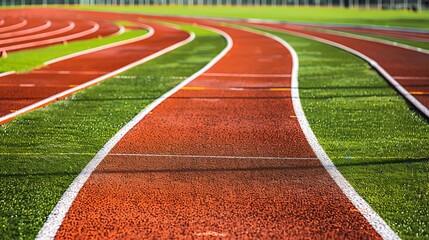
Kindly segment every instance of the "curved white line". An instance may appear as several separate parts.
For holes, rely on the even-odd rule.
[[[125,33],[126,29],[124,26],[119,26],[119,27],[118,31],[108,36],[115,35],[120,35],[124,33]]]
[[[367,62],[383,76],[398,92],[416,108],[427,118],[429,118],[429,109],[420,102],[401,85],[383,68],[374,60],[363,54],[353,49],[338,43],[310,35],[293,31],[275,27],[264,26],[256,25],[258,27],[269,29],[276,31],[280,31],[310,39],[324,43],[344,50],[353,54],[361,58]]]
[[[8,121],[22,114],[26,113],[35,109],[46,105],[52,102],[69,95],[73,93],[95,84],[109,77],[109,73],[98,78],[62,92],[55,95],[47,98],[23,108],[16,111],[0,117],[0,124]],[[139,37],[122,41],[117,43],[114,43],[86,50],[68,55],[52,60],[48,62],[44,63],[44,65],[48,65],[75,57],[114,47],[131,43],[143,40],[150,37],[154,34],[154,30],[151,26],[147,26],[149,33]],[[10,75],[15,73],[14,71],[3,73],[5,76]],[[123,68],[119,69],[114,72],[124,69]],[[120,71],[121,72],[127,70],[127,69]],[[125,68],[130,65],[126,65]],[[102,80],[96,80],[100,78]],[[3,75],[0,75],[1,78]],[[115,75],[119,73],[113,74]]]
[[[17,73],[14,71],[10,71],[6,72],[0,73],[0,78],[3,77]]]
[[[275,40],[287,48],[291,54],[293,62],[291,84],[291,88],[293,107],[299,123],[309,144],[325,169],[347,197],[360,212],[383,239],[400,239],[399,237],[389,226],[370,206],[354,189],[350,184],[337,169],[318,141],[307,120],[300,101],[298,85],[298,78],[299,60],[296,51],[284,40],[272,34],[255,30],[246,29],[251,32],[257,32]]]
[[[134,38],[126,40],[101,46],[86,50],[74,53],[58,58],[45,62],[44,65],[48,65],[68,59],[86,54],[92,53],[98,51],[118,46],[143,40],[152,36],[155,32],[153,28],[149,26],[145,25],[144,26],[149,32],[139,37]]]
[[[96,23],[94,24],[92,28],[84,31],[69,35],[56,38],[49,39],[35,42],[26,43],[24,44],[14,45],[7,47],[2,48],[3,50],[8,51],[21,49],[45,45],[54,43],[58,43],[82,37],[98,31],[99,27],[100,26]]]
[[[36,239],[54,239],[55,235],[62,223],[65,216],[79,192],[91,174],[99,164],[107,155],[111,150],[122,138],[130,130],[148,114],[152,110],[166,99],[178,91],[183,87],[192,81],[219,61],[232,47],[233,43],[231,38],[225,33],[216,29],[211,29],[220,34],[227,39],[227,44],[226,48],[204,67],[172,89],[150,104],[133,118],[133,119],[117,132],[114,137],[110,139],[75,179],[61,198],[53,210],[42,228],[36,237]],[[160,56],[193,40],[196,35],[192,34],[191,37],[186,40],[161,51],[156,53],[154,57],[150,56],[147,61],[156,57]],[[139,61],[139,64],[132,64],[133,66],[143,63]]]
[[[0,32],[3,32],[13,30],[24,26],[27,25],[28,21],[26,20],[24,20],[19,23],[12,25],[0,28]]]
[[[44,30],[48,28],[52,25],[52,22],[48,20],[43,24],[39,26],[27,29],[24,30],[7,33],[0,34],[0,38],[6,38],[16,36],[24,35],[28,33],[31,33]]]
[[[327,32],[331,34],[341,36],[358,39],[367,41],[372,42],[381,43],[386,45],[398,47],[423,53],[428,54],[429,54],[429,50],[424,49],[405,44],[400,43],[392,41],[381,39],[375,38],[377,37],[372,37],[360,35],[353,33],[343,32],[336,30],[329,30],[328,28]]]
[[[49,37],[55,35],[61,34],[65,32],[67,32],[75,28],[75,23],[73,22],[69,22],[67,26],[61,28],[56,30],[44,33],[36,34],[27,36],[12,38],[4,40],[0,40],[0,44],[14,43],[19,42],[32,40],[36,39]]]

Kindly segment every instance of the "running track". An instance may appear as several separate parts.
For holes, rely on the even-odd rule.
[[[108,36],[119,32],[121,30],[110,21],[105,21],[101,19],[81,19],[75,14],[74,16],[69,13],[65,15],[61,15],[54,11],[44,10],[36,11],[33,9],[23,9],[21,10],[4,10],[0,11],[3,19],[3,23],[0,27],[0,51],[4,51],[8,52],[44,46],[72,41]]]
[[[312,28],[320,30],[323,29],[352,33],[359,34],[367,34],[377,36],[388,37],[400,39],[404,39],[423,42],[429,42],[429,32],[424,30],[417,30],[399,29],[391,28],[393,29],[379,27],[363,26],[354,26],[336,25],[322,24],[318,25],[310,24],[304,24],[300,26],[308,28]]]
[[[109,153],[95,170],[74,200],[55,238],[141,238],[213,237],[241,238],[281,238],[288,237],[311,238],[381,238],[341,191],[317,159],[306,139],[295,116],[290,92],[292,64],[291,55],[282,44],[265,36],[225,27],[213,26],[229,34],[234,41],[234,45],[224,58],[199,77],[163,102],[133,127]]]
[[[403,48],[374,41],[366,40],[324,32],[312,30],[303,26],[288,24],[253,23],[252,25],[266,27],[277,30],[284,31],[288,33],[301,35],[301,36],[318,40],[325,40],[342,45],[365,55],[373,60],[388,73],[398,85],[389,81],[397,90],[403,87],[404,91],[398,90],[427,118],[429,118],[429,55],[426,53]]]
[[[17,110],[27,112],[26,108],[33,109],[31,104],[36,104],[40,107],[67,96],[81,89],[78,85],[87,84],[91,81],[103,78],[127,65],[138,61],[175,44],[184,41],[190,37],[188,33],[169,27],[156,24],[150,24],[156,33],[151,37],[123,45],[106,49],[57,62],[25,74],[14,74],[0,77],[0,117],[0,124],[12,120],[17,114]],[[58,94],[62,95],[46,101],[48,97],[54,96]],[[97,80],[91,84],[99,83]],[[113,59],[107,62],[106,59]]]

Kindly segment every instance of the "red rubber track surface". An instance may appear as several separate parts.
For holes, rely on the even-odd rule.
[[[427,108],[429,107],[429,55],[425,53],[415,51],[398,47],[376,42],[323,32],[311,30],[301,26],[289,24],[254,24],[252,25],[273,27],[282,30],[305,34],[324,39],[341,44],[357,51],[367,56],[377,62],[382,67],[400,84],[419,101]]]
[[[52,25],[48,28],[32,32],[17,36],[11,36],[0,39],[0,50],[10,52],[24,49],[37,48],[49,45],[61,43],[65,41],[72,41],[88,39],[107,36],[111,35],[119,31],[119,28],[110,21],[106,21],[106,19],[96,19],[90,18],[76,14],[76,12],[64,11],[48,9],[21,9],[17,10],[1,10],[0,14],[7,16],[5,22],[12,25],[16,25],[20,21],[26,20],[27,24],[18,28],[10,29],[6,31],[1,31],[8,26],[3,26],[0,28],[0,34],[12,33],[30,29],[40,25],[41,22],[51,21]],[[75,36],[72,34],[82,33],[83,31],[91,29],[95,23],[101,27],[96,31],[87,33],[81,36]],[[75,22],[75,27],[66,31],[61,31],[56,34],[50,34],[63,28],[70,24],[70,22]],[[32,43],[41,41],[46,41],[46,43],[40,43],[35,46],[27,46],[22,44]],[[14,21],[9,21],[10,19]]]
[[[360,213],[348,200],[331,178],[314,155],[294,115],[290,91],[271,91],[275,88],[291,86],[290,77],[215,77],[220,74],[290,74],[292,66],[291,55],[283,45],[267,37],[226,27],[213,26],[228,33],[234,41],[234,47],[224,58],[204,74],[163,102],[126,134],[95,170],[79,193],[68,212],[57,234],[56,239],[117,238],[126,239],[216,237],[239,238],[365,238],[378,239],[378,235]],[[269,157],[288,157],[288,159],[273,159]],[[117,154],[148,154],[139,156]],[[251,157],[266,157],[259,160]]]
[[[14,111],[71,88],[97,78],[150,55],[165,48],[184,40],[189,37],[189,34],[183,31],[156,24],[150,24],[155,30],[155,34],[150,38],[135,42],[83,55],[49,65],[40,69],[24,74],[15,74],[6,76],[0,78],[0,116],[6,115]]]
[[[361,34],[367,34],[379,36],[390,37],[404,39],[419,41],[425,42],[429,42],[429,33],[421,32],[415,32],[395,30],[383,29],[377,29],[361,27],[342,27],[320,26],[314,26],[315,28],[322,29],[326,29],[347,32]]]

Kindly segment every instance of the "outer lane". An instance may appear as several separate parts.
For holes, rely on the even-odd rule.
[[[423,113],[427,118],[429,115],[424,114],[428,111],[429,103],[429,67],[429,58],[427,53],[419,52],[403,48],[372,41],[334,34],[330,33],[312,30],[302,26],[290,24],[251,23],[255,26],[259,26],[273,28],[279,30],[284,30],[290,33],[304,34],[311,37],[315,37],[343,45],[365,55],[375,61],[384,69],[410,94],[423,105],[420,105],[425,108]]]
[[[294,115],[289,87],[292,62],[290,54],[281,44],[265,36],[230,28],[211,25],[228,33],[234,40],[234,47],[225,57],[204,74],[162,103],[128,132],[100,164],[81,190],[70,209],[58,233],[57,238],[180,238],[216,237],[239,238],[283,238],[288,237],[311,238],[379,238],[377,233],[344,195],[327,173],[313,153]]]

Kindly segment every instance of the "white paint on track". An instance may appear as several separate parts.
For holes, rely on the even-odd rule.
[[[374,60],[363,54],[353,49],[341,44],[328,40],[310,35],[280,28],[275,27],[263,26],[256,25],[255,27],[258,27],[268,29],[279,32],[283,32],[313,40],[327,44],[333,46],[351,53],[361,58],[367,62],[383,76],[402,96],[407,100],[419,111],[427,118],[429,119],[429,109],[425,106],[419,101],[409,92],[400,84],[383,68]]]
[[[54,239],[55,236],[65,216],[79,192],[89,177],[102,160],[106,157],[111,150],[122,138],[128,132],[150,112],[166,99],[178,91],[210,68],[222,58],[233,47],[232,39],[227,34],[216,29],[211,29],[226,38],[228,43],[227,47],[210,62],[204,67],[181,83],[172,89],[150,104],[133,118],[133,119],[117,132],[114,137],[110,139],[96,155],[86,166],[71,184],[53,210],[42,228],[36,237],[36,239]],[[125,68],[121,72],[169,52],[192,41],[195,37],[194,33],[187,39],[172,46],[158,52],[150,56],[130,65]],[[108,77],[118,74],[119,72],[112,74]]]
[[[103,76],[111,75],[111,72],[96,79],[91,81],[94,84],[86,85],[88,82],[82,85],[77,86],[35,103],[6,115],[0,117],[0,124],[4,123],[22,114],[26,113],[35,109],[46,105],[57,100],[65,97],[75,92],[82,90],[82,89],[97,83],[103,80]],[[44,63],[44,65],[48,65],[62,61],[79,56],[119,46],[143,40],[153,36],[154,32],[153,28],[145,25],[145,26],[149,32],[142,36],[118,42],[109,44],[75,53],[58,58]],[[11,71],[9,72],[1,73],[0,78],[10,75],[15,74],[15,71]],[[58,74],[69,74],[72,72],[66,71],[58,72]],[[40,71],[36,71],[35,73],[39,72],[44,73],[42,70]],[[90,74],[96,74],[98,73],[92,72]],[[99,81],[94,81],[100,78]]]
[[[109,153],[108,156],[132,157],[158,157],[179,158],[199,158],[220,159],[248,159],[269,160],[314,160],[318,158],[300,157],[279,157],[257,156],[237,156],[215,155],[197,155],[175,154],[139,154],[119,153]]]
[[[32,33],[44,30],[52,26],[52,22],[48,20],[43,24],[39,26],[23,30],[7,33],[0,34],[0,38],[6,38],[15,36],[19,36],[24,35],[30,33]]]
[[[243,74],[225,73],[204,73],[203,76],[223,77],[245,77],[264,78],[280,78],[289,77],[292,75],[288,74]]]
[[[26,20],[22,20],[22,21],[16,24],[12,25],[10,25],[0,28],[0,33],[3,32],[4,32],[17,29],[23,27],[28,24],[28,21]]]
[[[48,32],[36,34],[31,34],[33,35],[19,37],[6,39],[4,40],[0,40],[0,43],[1,45],[11,43],[15,43],[20,42],[33,40],[43,38],[49,37],[55,35],[57,35],[70,31],[76,27],[74,26],[76,26],[74,22],[69,22],[67,25],[61,28]]]
[[[298,56],[294,49],[286,42],[282,39],[271,34],[254,30],[248,30],[254,32],[258,32],[267,36],[275,40],[285,46],[292,55],[293,63],[291,84],[292,92],[292,97],[293,107],[299,123],[307,140],[320,161],[329,174],[347,197],[360,212],[383,239],[400,239],[399,237],[389,226],[370,206],[355,190],[350,184],[342,175],[335,166],[318,141],[307,120],[300,101],[298,85],[298,75],[299,61]]]
[[[73,39],[82,37],[98,31],[100,27],[97,23],[93,23],[93,25],[90,29],[82,31],[77,33],[59,37],[45,40],[27,43],[15,45],[4,47],[1,49],[8,51],[39,46],[46,45],[54,43],[59,43],[65,41],[71,40]]]
[[[429,54],[429,50],[424,49],[405,44],[400,43],[392,41],[381,39],[374,37],[366,36],[353,33],[344,32],[337,30],[324,29],[326,33],[327,32],[331,34],[345,37],[357,39],[372,42],[379,43],[391,46],[403,48],[409,50],[415,51],[427,54]]]
[[[0,73],[0,78],[3,77],[11,75],[17,73],[14,71],[10,71],[6,72]]]
[[[153,36],[154,32],[155,32],[153,28],[149,26],[145,25],[141,25],[144,26],[148,31],[149,32],[139,37],[134,38],[126,40],[101,46],[86,50],[67,55],[62,57],[51,60],[44,63],[44,65],[50,65],[54,63],[62,61],[79,56],[92,53],[94,52],[103,50],[135,42],[143,40]]]

